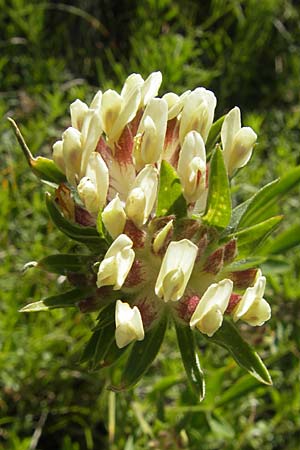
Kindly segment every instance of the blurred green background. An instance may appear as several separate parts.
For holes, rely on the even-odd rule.
[[[200,86],[212,89],[218,98],[217,117],[237,105],[242,109],[244,124],[252,126],[259,136],[259,144],[249,165],[236,178],[234,189],[239,200],[247,197],[259,187],[300,163],[300,9],[297,0],[206,0],[82,1],[0,0],[0,297],[0,449],[23,450],[170,449],[295,450],[299,448],[300,428],[300,320],[299,249],[289,250],[277,265],[264,267],[268,278],[266,297],[272,305],[273,317],[267,325],[258,329],[241,328],[245,337],[257,347],[271,371],[274,381],[274,388],[262,386],[239,369],[226,353],[213,347],[201,348],[207,381],[207,399],[199,405],[188,389],[172,329],[153,367],[133,391],[115,396],[104,389],[111,376],[109,372],[90,372],[78,364],[81,346],[90,336],[90,318],[73,311],[62,311],[29,315],[17,313],[19,308],[59,289],[60,280],[51,275],[30,270],[22,276],[21,271],[24,263],[67,248],[69,242],[50,224],[44,204],[45,187],[30,173],[6,119],[9,115],[18,122],[33,153],[50,156],[53,143],[69,123],[68,106],[76,97],[88,102],[97,89],[119,88],[129,73],[138,72],[145,77],[152,71],[161,69],[164,79],[160,94],[172,90],[177,93]],[[279,207],[287,215],[282,228],[293,225],[299,234],[299,188]]]

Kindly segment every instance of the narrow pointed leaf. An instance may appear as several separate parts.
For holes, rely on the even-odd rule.
[[[199,357],[196,351],[196,347],[193,333],[189,326],[183,326],[177,323],[175,323],[177,338],[180,351],[185,370],[188,378],[189,383],[192,389],[202,402],[205,396],[205,384],[204,375],[200,365]]]
[[[99,329],[105,327],[109,325],[115,321],[115,310],[116,304],[117,303],[113,302],[103,308],[100,312],[97,318],[97,323],[94,329]],[[116,296],[118,295],[117,293]]]
[[[120,360],[119,359],[125,354],[125,353],[128,349],[128,347],[124,347],[120,349],[116,344],[115,340],[113,340],[110,344],[107,351],[100,364],[100,368],[105,368],[110,367]]]
[[[221,129],[223,123],[225,118],[225,114],[213,123],[210,129],[208,137],[206,143],[206,150],[208,156],[212,151],[220,139]]]
[[[50,216],[53,222],[59,230],[65,234],[72,239],[85,244],[89,246],[94,248],[95,252],[98,252],[102,249],[107,249],[108,246],[106,241],[100,237],[96,229],[92,227],[86,227],[75,224],[66,219],[58,208],[51,196],[48,192],[46,195],[46,205]]]
[[[206,213],[203,218],[203,221],[210,225],[222,228],[226,228],[230,222],[231,214],[231,199],[229,182],[227,173],[223,158],[223,154],[220,148],[216,148],[212,156],[209,172],[209,188]]]
[[[239,223],[239,228],[248,227],[269,217],[272,206],[276,205],[280,199],[299,183],[300,179],[300,166],[297,166],[282,177],[270,183],[265,186],[253,196]]]
[[[239,258],[245,258],[258,249],[257,248],[270,234],[278,225],[282,220],[284,216],[275,216],[265,221],[242,230],[227,236],[227,238],[237,238],[238,252]]]
[[[121,379],[120,383],[117,385],[110,386],[110,389],[114,391],[120,391],[132,388],[140,379],[148,369],[155,358],[163,341],[167,323],[167,317],[164,315],[155,326],[146,332],[144,340],[135,342],[132,347],[131,352],[126,363]]]
[[[34,158],[30,151],[21,132],[16,123],[13,119],[9,118],[8,119],[12,126],[19,144],[31,169],[36,176],[41,179],[52,183],[59,184],[66,181],[66,177],[59,169],[56,165],[53,160],[39,156]]]
[[[95,292],[95,289],[90,287],[90,288],[84,287],[86,288],[77,288],[58,295],[52,296],[45,298],[40,301],[29,304],[22,308],[19,312],[30,312],[43,311],[57,308],[76,307],[79,301],[83,300]]]
[[[160,171],[160,175],[158,197],[158,203],[156,213],[157,217],[175,214],[177,218],[185,217],[187,212],[187,206],[182,191],[182,187],[178,176],[176,172],[172,166],[166,161],[162,161]]]
[[[272,380],[266,367],[259,356],[246,341],[242,338],[237,329],[229,320],[224,320],[221,328],[211,337],[206,339],[207,340],[225,348],[229,351],[235,360],[241,367],[245,369],[253,376],[261,382],[268,385],[272,385]]]
[[[300,244],[300,224],[294,224],[289,228],[278,235],[270,241],[265,244],[260,250],[260,254],[266,255],[271,254],[281,254],[286,251],[291,249]]]
[[[90,361],[90,367],[93,371],[95,369],[100,365],[102,365],[104,359],[109,349],[111,344],[114,340],[115,332],[115,325],[113,324],[100,329],[94,331],[84,350],[80,360],[81,363]]]
[[[93,260],[90,255],[66,254],[54,254],[46,257],[40,260],[36,266],[37,267],[52,273],[55,273],[65,275],[71,272],[76,272],[83,273],[89,271]]]

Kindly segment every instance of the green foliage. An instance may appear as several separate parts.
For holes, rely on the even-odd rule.
[[[162,161],[160,172],[158,202],[156,213],[157,217],[175,214],[178,218],[186,216],[186,212],[187,208],[186,202],[183,196],[181,184],[177,174],[173,167],[166,161]]]

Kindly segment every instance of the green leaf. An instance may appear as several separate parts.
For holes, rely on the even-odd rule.
[[[192,389],[201,401],[205,398],[205,383],[204,376],[196,350],[195,342],[193,333],[189,326],[183,326],[180,324],[175,322],[176,331],[178,343],[183,363],[188,379],[190,385]]]
[[[262,383],[269,385],[271,385],[272,381],[268,371],[258,354],[253,350],[249,344],[245,341],[243,339],[234,325],[229,320],[225,319],[223,322],[222,327],[211,337],[206,339],[207,340],[227,349],[231,354],[240,367],[245,369],[254,377]]]
[[[252,257],[235,261],[227,266],[226,267],[226,271],[229,272],[241,271],[253,268],[255,268],[260,265],[266,261],[266,257],[262,256],[258,256],[260,257]]]
[[[163,341],[167,323],[167,318],[165,313],[158,322],[146,333],[143,341],[135,342],[133,346],[125,367],[119,384],[110,386],[109,389],[116,391],[120,391],[132,388],[140,379],[148,369],[155,358]]]
[[[88,287],[90,288],[84,287],[86,288],[77,288],[67,292],[45,298],[40,301],[28,304],[19,311],[22,312],[29,312],[44,311],[57,308],[76,307],[79,301],[83,300],[90,295],[95,292],[95,288]]]
[[[38,268],[54,273],[65,275],[71,272],[73,273],[76,272],[82,273],[86,272],[90,270],[90,266],[93,261],[92,257],[89,255],[67,254],[54,254],[46,257],[40,260],[37,265]]]
[[[231,214],[231,199],[229,182],[227,173],[223,158],[223,154],[221,148],[216,148],[212,156],[209,173],[209,185],[207,205],[206,213],[202,219],[205,222],[210,225],[222,228],[226,228],[230,222]]]
[[[106,368],[110,367],[116,363],[124,354],[128,349],[128,346],[121,348],[117,347],[115,339],[109,344],[107,351],[100,364],[100,368]]]
[[[59,169],[56,165],[53,160],[43,157],[39,156],[35,158],[30,151],[19,128],[14,120],[8,117],[8,119],[14,129],[15,134],[20,146],[31,169],[36,176],[42,180],[57,184],[57,185],[63,182],[66,182],[66,177]]]
[[[176,172],[174,168],[167,162],[163,160],[161,164],[160,173],[159,187],[158,194],[158,203],[156,213],[157,217],[169,215],[174,214],[178,218],[185,217],[187,214],[187,206],[182,191],[182,187],[180,181]]]
[[[271,242],[267,242],[260,250],[260,253],[264,255],[273,254],[280,254],[300,244],[300,224],[294,224],[289,228],[276,236]]]
[[[107,242],[102,238],[99,235],[96,229],[92,227],[86,227],[75,224],[66,219],[58,208],[56,204],[48,192],[46,195],[46,205],[50,216],[53,222],[59,230],[65,234],[72,239],[85,244],[91,248],[97,253],[101,250],[106,251],[108,246]]]
[[[97,323],[94,329],[99,329],[105,327],[109,325],[115,321],[115,312],[116,304],[117,303],[113,302],[104,307],[100,312],[97,318]]]
[[[103,361],[109,349],[111,344],[114,340],[115,332],[115,325],[114,323],[101,329],[94,331],[84,350],[84,351],[80,360],[81,363],[85,362],[90,361],[90,368],[93,370],[97,368],[98,366],[103,364]]]
[[[206,148],[207,156],[213,150],[220,138],[221,128],[225,118],[225,114],[213,123],[210,129],[208,137],[206,143]]]
[[[257,248],[268,235],[276,228],[283,218],[283,216],[276,216],[258,224],[254,225],[232,234],[227,236],[227,239],[233,238],[237,238],[238,252],[239,258],[243,258],[251,254],[252,252],[257,250]]]
[[[282,177],[266,185],[253,196],[239,223],[239,228],[248,227],[269,217],[270,215],[271,207],[277,204],[280,199],[299,183],[300,179],[300,166],[297,166]]]

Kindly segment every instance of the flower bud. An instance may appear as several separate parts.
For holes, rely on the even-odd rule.
[[[213,92],[201,87],[196,89],[189,94],[185,100],[180,123],[179,136],[180,142],[183,143],[185,137],[188,132],[194,130],[200,133],[205,143],[212,124],[216,105],[216,98]]]
[[[128,218],[132,220],[137,227],[140,227],[145,224],[153,208],[156,199],[158,184],[158,174],[157,169],[150,165],[146,165],[137,176],[127,199],[125,209]]]
[[[132,309],[128,303],[124,303],[120,300],[117,300],[116,304],[115,315],[115,321],[116,327],[115,334],[116,344],[119,349],[124,347],[133,341],[138,340],[140,341],[144,339],[144,331],[142,319],[140,312],[137,306],[135,306]]]
[[[81,131],[82,126],[84,118],[89,109],[87,105],[83,102],[77,98],[70,106],[71,123],[72,127],[77,129],[77,130]]]
[[[101,122],[99,113],[96,110],[90,109],[85,116],[83,121],[81,134],[82,150],[81,164],[80,171],[81,177],[86,175],[87,165],[91,154],[96,148],[102,132]]]
[[[190,328],[198,327],[199,331],[211,337],[222,325],[224,312],[226,311],[232,291],[233,284],[231,280],[225,279],[217,283],[210,285],[201,298],[190,320]]]
[[[168,120],[170,120],[178,116],[183,108],[185,100],[190,93],[192,91],[186,91],[180,96],[179,96],[174,93],[170,92],[165,94],[162,98],[167,102],[168,106]]]
[[[245,166],[249,160],[252,154],[253,147],[257,139],[256,133],[249,127],[241,127],[241,116],[239,107],[235,107],[227,114],[223,123],[221,130],[221,137],[224,156],[224,161],[228,171],[229,175],[231,175],[235,169]]]
[[[102,213],[102,220],[107,230],[112,237],[114,239],[122,233],[124,229],[126,221],[126,215],[123,207],[118,195],[105,207]]]
[[[258,326],[263,325],[266,321],[270,319],[271,315],[271,310],[270,306],[267,301],[263,298],[265,287],[266,282],[266,278],[261,275],[261,271],[259,269],[257,278],[255,283],[253,287],[247,288],[239,303],[237,305],[233,311],[233,319],[235,322],[241,319],[250,325],[254,326]]]
[[[151,99],[144,112],[137,131],[137,135],[142,137],[139,144],[136,148],[135,154],[134,154],[137,165],[142,167],[146,164],[151,164],[156,162],[160,159],[162,152],[165,138],[167,123],[167,103],[162,99]]]
[[[152,98],[156,97],[162,81],[162,75],[160,71],[158,71],[150,74],[141,87],[141,98],[140,107],[144,107],[149,103]]]
[[[69,183],[75,185],[80,172],[81,158],[82,153],[81,138],[81,133],[76,129],[70,126],[63,134],[62,138],[63,144],[63,154],[66,171],[66,176]]]
[[[114,290],[118,290],[122,287],[134,261],[135,255],[134,251],[132,248],[133,243],[131,239],[124,234],[121,234],[113,243],[108,250],[99,267],[97,279],[97,288],[108,285],[112,285]]]
[[[171,220],[159,231],[155,238],[153,242],[153,249],[154,253],[158,253],[162,248],[165,244],[166,240],[170,234],[172,229],[173,229],[173,220]]]
[[[86,208],[91,214],[97,214],[106,202],[106,197],[108,189],[109,179],[108,169],[104,161],[99,153],[93,152],[90,156],[88,163],[86,172],[86,176],[82,178],[77,188],[78,193]]]
[[[206,174],[206,159],[205,146],[201,135],[195,131],[190,131],[185,137],[179,156],[177,170],[183,189],[183,193],[188,203],[195,202],[205,190]]]
[[[155,292],[157,296],[161,298],[166,302],[179,300],[183,295],[193,269],[198,250],[197,246],[187,239],[185,239],[175,242],[176,241],[171,242],[168,247],[162,262],[160,270],[155,287]]]
[[[63,142],[61,139],[53,144],[53,160],[55,163],[64,174],[66,169],[65,166],[65,165],[63,153]]]

